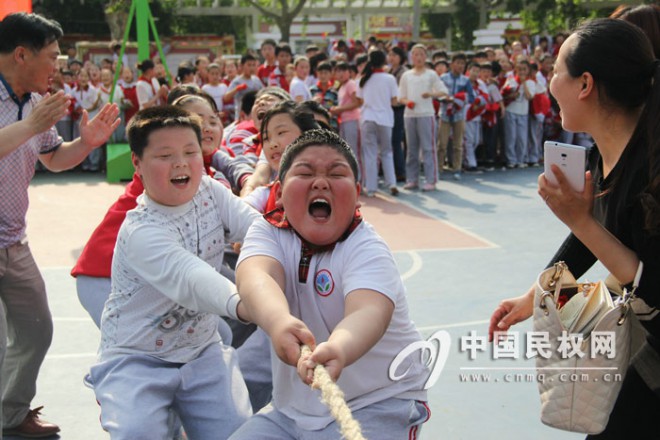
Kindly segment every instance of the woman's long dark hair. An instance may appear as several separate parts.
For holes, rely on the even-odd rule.
[[[386,63],[386,54],[379,50],[375,50],[370,52],[368,56],[368,61],[363,71],[363,75],[360,81],[360,87],[363,87],[372,75],[374,69],[378,69],[383,67]]]
[[[646,229],[653,233],[660,233],[660,116],[660,62],[655,57],[650,41],[641,29],[625,21],[607,18],[593,20],[582,25],[575,31],[576,43],[566,57],[566,64],[571,77],[576,78],[588,71],[593,77],[600,101],[605,108],[636,112],[643,108],[634,132],[620,160],[627,165],[614,167],[617,172],[613,175],[611,190],[618,194],[626,194],[635,176],[631,175],[637,170],[646,168],[648,172],[648,183],[641,197],[646,219]],[[608,221],[617,221],[609,216],[625,208],[621,206],[609,209]],[[610,200],[615,203],[623,202],[623,198],[618,196]]]
[[[640,28],[648,37],[653,47],[654,53],[656,58],[660,58],[660,6],[656,4],[638,5],[640,6],[620,5],[610,16],[610,18],[617,18],[631,23]]]

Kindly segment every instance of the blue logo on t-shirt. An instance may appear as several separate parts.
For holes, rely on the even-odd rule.
[[[328,270],[324,269],[316,273],[315,278],[315,289],[318,294],[325,297],[330,295],[334,290],[335,285],[333,278],[331,274]]]

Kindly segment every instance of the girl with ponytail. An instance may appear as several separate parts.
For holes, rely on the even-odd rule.
[[[378,187],[378,159],[380,159],[386,185],[391,195],[398,195],[394,167],[391,141],[394,118],[392,106],[397,104],[398,88],[396,80],[391,74],[383,72],[386,61],[386,54],[376,49],[369,53],[368,60],[363,72],[356,95],[362,105],[360,123],[361,154],[364,171],[362,186],[368,197],[373,197]]]

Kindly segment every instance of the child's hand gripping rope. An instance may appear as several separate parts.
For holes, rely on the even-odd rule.
[[[311,378],[311,387],[321,389],[321,399],[323,403],[327,405],[332,415],[338,423],[342,436],[347,440],[365,440],[358,422],[354,419],[348,406],[344,398],[344,394],[334,381],[326,368],[320,364],[316,364],[310,359],[312,352],[309,346],[303,345],[301,349],[301,355],[298,365],[298,370],[301,377],[306,383],[310,383]],[[313,368],[313,378],[308,376],[307,371],[310,367],[310,363],[315,365]]]

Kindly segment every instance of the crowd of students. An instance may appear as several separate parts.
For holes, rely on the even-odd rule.
[[[590,146],[589,136],[562,131],[558,108],[549,93],[548,79],[564,35],[559,33],[552,39],[535,37],[535,47],[524,33],[518,41],[503,44],[501,48],[486,48],[472,53],[432,51],[421,44],[397,42],[387,43],[371,38],[365,46],[359,41],[348,44],[341,39],[322,52],[316,45],[307,46],[305,54],[296,55],[289,44],[266,40],[262,43],[258,54],[248,50],[239,60],[201,56],[180,65],[173,80],[168,81],[164,67],[155,57],[138,65],[138,80],[130,66],[123,66],[113,99],[123,111],[123,122],[128,121],[137,110],[166,102],[168,90],[177,85],[197,86],[214,98],[224,127],[248,119],[249,111],[241,111],[243,98],[264,87],[273,86],[288,91],[295,102],[315,101],[331,113],[330,124],[353,149],[360,164],[360,175],[366,195],[373,195],[377,189],[371,166],[379,163],[387,190],[395,196],[398,192],[397,182],[405,182],[404,189],[434,190],[439,177],[446,171],[459,181],[462,173],[539,166],[543,155],[542,144],[547,138]],[[75,137],[80,112],[84,109],[92,113],[108,101],[118,57],[105,59],[100,67],[89,61],[81,64],[71,52],[66,69],[61,69],[53,82],[53,90],[63,89],[72,97],[70,113],[57,124],[64,138]],[[374,80],[391,84],[389,77],[394,77],[396,89],[388,102],[373,102],[385,96],[378,93],[363,98],[365,80],[375,73]],[[83,170],[95,171],[103,167],[100,151],[92,154],[82,165]],[[125,124],[121,124],[111,141],[125,140]],[[374,123],[389,129],[373,130]],[[382,64],[375,66],[373,56]]]

